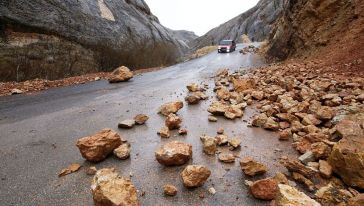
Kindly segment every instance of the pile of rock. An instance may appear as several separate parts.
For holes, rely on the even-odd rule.
[[[170,130],[180,129],[180,130],[179,130],[178,134],[183,135],[187,134],[187,130],[185,129],[181,129],[179,128],[181,127],[182,119],[175,114],[178,112],[182,107],[183,109],[183,102],[181,101],[176,101],[174,102],[169,102],[162,105],[159,109],[158,113],[159,113],[166,117],[165,124],[165,126],[160,129],[157,133],[163,138],[169,138],[170,136]]]
[[[238,52],[244,55],[248,53],[257,53],[259,52],[259,48],[258,48],[253,45],[248,45],[250,46],[245,47]]]

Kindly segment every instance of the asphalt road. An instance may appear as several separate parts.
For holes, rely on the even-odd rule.
[[[227,54],[220,54],[214,52],[204,57],[169,67],[165,69],[136,76],[129,82],[117,84],[110,84],[106,81],[93,82],[81,85],[53,89],[30,95],[0,97],[0,205],[93,205],[90,189],[91,177],[85,174],[86,167],[93,165],[98,168],[115,167],[121,175],[127,176],[131,173],[131,178],[137,189],[141,205],[267,205],[268,202],[258,201],[251,197],[244,183],[247,178],[242,173],[237,160],[234,164],[224,164],[218,161],[216,157],[203,154],[199,135],[204,134],[215,135],[218,128],[222,126],[230,137],[235,136],[242,138],[242,148],[234,152],[242,157],[251,156],[269,166],[268,176],[274,175],[277,170],[285,171],[276,161],[283,154],[276,149],[282,150],[285,154],[295,155],[289,144],[278,141],[275,133],[268,132],[261,129],[247,127],[247,122],[254,112],[252,108],[246,109],[244,118],[230,122],[221,117],[216,124],[207,122],[208,113],[206,109],[213,99],[213,74],[220,68],[227,68],[231,70],[262,65],[261,58],[254,54],[242,55],[237,52]],[[177,167],[164,167],[155,160],[154,152],[161,144],[175,140],[186,142],[193,144],[193,160],[189,163],[207,165],[213,173],[203,187],[191,190],[183,188],[179,174],[185,166]],[[132,149],[131,158],[123,161],[111,156],[101,163],[95,164],[84,161],[74,143],[81,137],[92,134],[104,128],[111,128],[117,131],[131,143]],[[210,84],[209,94],[211,97],[197,105],[184,107],[178,114],[183,118],[183,126],[189,130],[188,136],[180,137],[174,132],[170,139],[161,139],[156,133],[164,124],[164,118],[157,114],[158,107],[165,102],[176,100],[182,100],[187,93],[185,86],[193,82]],[[121,130],[117,128],[117,122],[130,118],[139,113],[146,113],[150,118],[146,125],[135,127],[129,130]],[[83,167],[77,172],[60,178],[56,175],[71,163],[80,163]],[[175,184],[179,190],[176,197],[164,197],[162,186],[167,183]],[[217,192],[214,196],[206,191],[213,186]],[[205,198],[199,197],[202,192]]]

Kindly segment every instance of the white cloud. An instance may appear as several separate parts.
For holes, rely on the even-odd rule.
[[[203,35],[211,29],[227,21],[251,8],[257,4],[258,0],[226,0],[222,1],[212,0],[145,0],[149,6],[153,14],[157,16],[163,25],[169,28],[177,30],[181,29],[193,31],[199,35]]]

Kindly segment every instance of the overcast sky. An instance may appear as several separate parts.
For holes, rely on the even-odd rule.
[[[200,36],[206,33],[211,29],[227,21],[251,8],[257,4],[258,0],[226,0],[222,1],[214,0],[144,0],[149,6],[153,14],[157,16],[162,24],[167,27],[175,30],[179,30],[181,29],[193,31]]]

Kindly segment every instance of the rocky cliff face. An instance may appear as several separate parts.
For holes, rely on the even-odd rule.
[[[0,81],[13,80],[22,80],[34,78],[42,78],[53,79],[100,70],[108,70],[121,65],[126,65],[132,68],[150,67],[159,65],[172,63],[187,49],[186,45],[174,37],[174,33],[162,26],[143,0],[96,0],[90,1],[68,0],[5,0],[0,2]]]
[[[287,4],[288,0],[260,0],[256,6],[244,13],[219,26],[211,30],[206,34],[198,38],[192,42],[193,48],[200,48],[205,46],[217,44],[223,39],[232,39],[237,41],[240,40],[241,35],[246,34],[254,41],[262,41],[266,39],[269,35],[273,24],[280,16],[282,12]]]
[[[290,0],[283,15],[278,20],[273,28],[269,41],[268,56],[283,60],[288,57],[319,54],[321,56],[327,56],[331,59],[333,64],[336,60],[340,61],[347,60],[359,59],[364,57],[362,46],[364,45],[364,2],[360,0]]]
[[[189,47],[188,45],[194,40],[198,38],[198,37],[195,33],[191,31],[181,30],[174,30],[173,32],[175,37],[182,43],[188,46]]]

